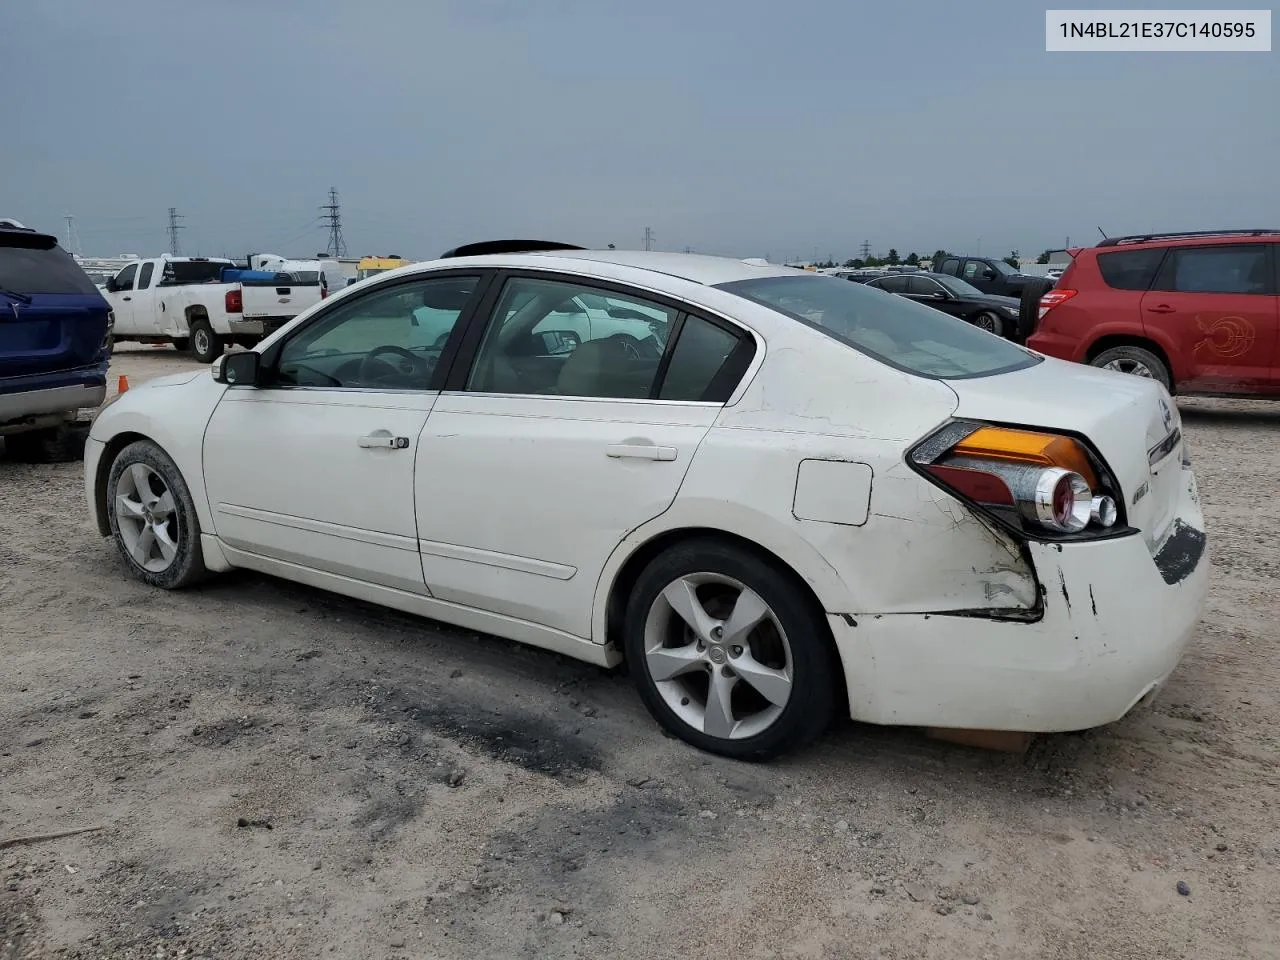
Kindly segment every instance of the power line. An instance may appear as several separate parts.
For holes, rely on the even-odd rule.
[[[180,254],[180,246],[178,238],[179,231],[186,228],[178,223],[183,217],[177,213],[176,207],[170,207],[168,211],[168,225],[167,230],[169,237],[170,254],[176,256]]]
[[[326,252],[331,256],[344,258],[347,254],[347,247],[342,231],[340,204],[336,187],[331,187],[329,194],[329,203],[320,207],[323,212],[322,221],[327,223],[329,234],[329,239]]]

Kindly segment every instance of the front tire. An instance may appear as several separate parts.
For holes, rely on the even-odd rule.
[[[135,577],[153,586],[165,589],[177,589],[191,585],[207,577],[201,546],[199,521],[190,492],[176,464],[160,447],[148,440],[140,440],[126,446],[113,462],[108,476],[105,505],[113,538],[124,561]]]
[[[196,359],[203,363],[211,363],[223,353],[224,345],[222,338],[214,331],[206,319],[201,318],[192,322],[190,328],[190,342],[192,352]]]
[[[835,706],[837,664],[823,613],[790,573],[748,551],[719,540],[702,539],[683,542],[656,557],[640,575],[627,603],[624,632],[625,655],[642,701],[667,731],[702,750],[741,760],[764,761],[807,745],[830,724]]]

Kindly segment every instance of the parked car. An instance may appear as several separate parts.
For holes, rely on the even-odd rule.
[[[106,283],[105,292],[115,312],[114,340],[172,344],[179,350],[190,350],[196,359],[209,364],[232,342],[249,347],[326,296],[320,271],[313,272],[305,279],[289,272],[241,270],[230,259],[163,256],[128,264]]]
[[[1175,407],[1159,384],[1045,358],[915,303],[833,277],[709,256],[562,248],[529,253],[498,243],[363,281],[316,306],[250,351],[225,354],[207,374],[184,372],[145,383],[112,400],[96,419],[86,452],[85,487],[93,521],[138,579],[171,590],[233,568],[251,569],[546,648],[606,667],[627,662],[643,702],[664,727],[698,748],[757,761],[803,745],[838,711],[865,722],[1027,732],[1077,730],[1115,721],[1160,686],[1179,661],[1205,601],[1208,571],[1203,518]],[[564,315],[591,297],[640,316],[661,315],[667,335],[641,339],[609,325],[568,348]],[[415,304],[453,319],[443,342],[412,313]]]
[[[890,275],[868,281],[868,286],[901,296],[934,308],[999,336],[1009,336],[1016,332],[1020,306],[1019,299],[986,294],[966,282],[950,276],[930,273],[919,273],[910,275]]]
[[[964,256],[946,256],[940,264],[934,264],[934,272],[958,277],[985,293],[996,295],[1020,298],[1024,287],[1034,282],[1042,282],[1044,278],[1021,273],[999,258]]]
[[[1071,250],[1073,260],[1055,286],[1039,300],[1039,321],[1027,345],[1044,354],[1157,380],[1172,393],[1232,396],[1280,396],[1280,229],[1153,234],[1108,239],[1091,248]]]
[[[0,220],[0,434],[10,457],[44,461],[75,460],[81,455],[87,427],[78,424],[80,411],[98,407],[105,395],[112,321],[111,308],[90,278],[68,253],[58,246],[56,237],[35,231],[14,220]]]

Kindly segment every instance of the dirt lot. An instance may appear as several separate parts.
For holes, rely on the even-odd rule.
[[[1280,957],[1280,597],[1274,532],[1280,524],[1280,405],[1187,400],[1182,406],[1211,526],[1214,573],[1209,608],[1196,644],[1156,704],[1106,730],[1039,740],[1025,757],[1001,756],[927,740],[915,733],[843,724],[804,756],[763,768],[712,759],[660,734],[623,678],[535,651],[250,574],[226,576],[190,593],[162,593],[138,585],[85,519],[80,466],[32,467],[0,462],[0,960],[22,957],[685,958],[1209,958]],[[167,349],[119,352],[116,367],[134,382],[190,364]],[[101,831],[5,849],[6,839],[100,825]]]

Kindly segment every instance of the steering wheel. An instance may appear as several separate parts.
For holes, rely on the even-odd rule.
[[[387,344],[373,348],[361,358],[358,376],[361,382],[383,382],[390,378],[419,376],[424,378],[431,372],[425,359],[400,346]],[[378,358],[383,354],[394,354],[403,359],[404,363],[396,364]]]
[[[643,359],[645,352],[654,352],[651,346],[646,349],[645,342],[627,333],[616,333],[609,336],[608,340],[618,341],[629,359],[638,360]]]

